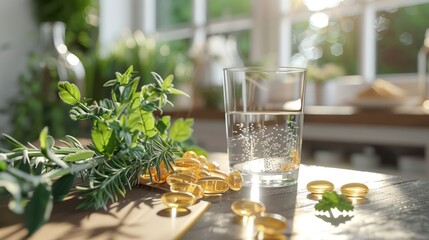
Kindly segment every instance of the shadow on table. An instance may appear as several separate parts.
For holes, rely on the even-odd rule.
[[[130,234],[129,228],[135,227],[139,224],[130,223],[137,218],[143,217],[135,215],[141,211],[132,211],[136,209],[148,208],[152,209],[156,202],[154,201],[159,201],[159,195],[164,191],[144,186],[135,187],[137,188],[127,192],[125,198],[120,198],[118,202],[109,205],[107,211],[101,210],[76,210],[76,207],[80,204],[80,200],[71,196],[67,199],[61,202],[55,204],[50,218],[49,222],[35,233],[30,239],[90,239],[99,237],[103,234],[103,238],[112,239],[134,238],[139,239],[140,235]],[[0,232],[0,239],[25,239],[27,231],[21,223],[22,217],[16,215],[9,211],[10,214],[3,215],[7,211],[2,211],[2,218]],[[5,216],[9,219],[5,221]]]

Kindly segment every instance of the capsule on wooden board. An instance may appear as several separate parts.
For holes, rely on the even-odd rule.
[[[186,192],[167,192],[162,195],[161,200],[164,205],[171,208],[185,208],[195,204],[196,200],[195,196],[193,194]]]
[[[209,171],[210,175],[210,176],[219,177],[225,180],[228,178],[228,174],[227,174],[224,172],[220,170],[211,170]]]
[[[223,193],[227,191],[228,191],[229,187],[228,183],[224,180],[220,178],[216,177],[205,177],[201,178],[195,183],[201,186],[204,190],[204,193],[210,194],[214,194]]]
[[[186,151],[182,156],[182,158],[189,158],[198,159],[198,155],[193,151]]]
[[[201,165],[201,164],[197,159],[191,158],[177,158],[179,159],[175,159],[174,164],[175,166],[180,167],[186,167],[195,169],[199,169]]]
[[[204,190],[200,185],[193,183],[177,182],[170,185],[170,191],[175,192],[187,192],[192,194],[198,199],[202,198],[204,195]]]
[[[174,174],[170,174],[166,179],[166,182],[170,185],[174,183],[181,182],[194,183],[198,180],[196,178],[191,175],[179,173],[172,173]]]

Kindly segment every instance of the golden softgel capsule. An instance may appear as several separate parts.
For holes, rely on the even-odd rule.
[[[186,192],[190,193],[194,195],[196,199],[199,199],[203,197],[204,195],[204,189],[199,185],[192,183],[178,182],[170,185],[170,190],[173,192]]]
[[[228,175],[224,172],[220,170],[211,170],[210,171],[209,170],[210,176],[219,177],[225,180],[227,179]]]
[[[201,165],[201,164],[197,159],[189,158],[179,158],[174,161],[174,165],[178,167],[186,168],[199,169]]]
[[[334,184],[328,181],[324,180],[315,180],[317,181],[312,181],[307,184],[307,190],[312,193],[315,194],[323,194],[324,192],[328,192],[333,190],[334,188]]]
[[[263,203],[253,201],[249,200],[235,200],[231,205],[231,210],[236,214],[243,217],[250,216],[258,215],[264,212],[266,209]]]
[[[201,186],[204,190],[204,193],[207,194],[216,194],[223,193],[227,191],[228,191],[229,187],[228,183],[222,179],[217,177],[205,177],[201,178],[195,183]]]
[[[171,208],[185,208],[195,204],[196,200],[196,198],[193,194],[186,192],[167,192],[162,195],[161,200],[164,205]]]
[[[350,183],[342,186],[340,190],[342,194],[348,197],[364,197],[369,192],[369,188],[365,184],[359,183]]]
[[[256,216],[254,223],[255,226],[258,231],[268,234],[278,234],[282,232],[287,229],[287,219],[281,215],[272,213],[263,213],[259,216]]]
[[[174,183],[180,182],[193,183],[194,183],[198,180],[192,176],[187,174],[177,173],[172,173],[174,174],[170,174],[166,179],[166,182],[170,185]]]
[[[242,175],[239,171],[233,171],[229,173],[227,177],[227,181],[231,190],[237,191],[241,190],[244,184],[244,181]]]
[[[182,158],[192,158],[197,159],[198,157],[198,155],[193,151],[186,151],[182,156]]]

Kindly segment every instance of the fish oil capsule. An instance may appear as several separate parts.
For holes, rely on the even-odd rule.
[[[173,183],[179,182],[194,183],[198,180],[192,176],[187,174],[177,173],[172,173],[174,174],[170,174],[166,179],[166,182],[170,185]]]
[[[287,219],[281,215],[277,214],[269,213],[263,213],[259,216],[256,216],[254,223],[255,226],[258,231],[268,234],[278,234],[282,232],[287,229]]]
[[[195,169],[199,169],[201,165],[201,164],[198,160],[191,158],[179,158],[174,161],[174,165],[177,167],[185,167]]]
[[[194,195],[196,199],[199,199],[203,197],[204,195],[204,189],[199,185],[193,183],[177,182],[170,185],[170,190],[173,192],[186,192],[190,193]]]
[[[239,171],[231,171],[227,176],[227,181],[231,190],[237,191],[241,190],[244,184],[244,181],[242,175]]]
[[[342,194],[348,197],[364,197],[369,192],[369,188],[364,184],[360,183],[350,183],[342,186],[340,190]]]
[[[193,175],[197,180],[203,177],[207,177],[210,176],[210,173],[207,171],[203,169],[201,169],[193,171]]]
[[[200,164],[207,164],[208,160],[204,155],[199,155],[197,159],[198,160],[202,163]]]
[[[186,151],[182,156],[182,158],[189,158],[198,159],[198,155],[193,151]]]
[[[204,190],[204,193],[207,194],[217,194],[226,192],[229,188],[229,187],[228,183],[224,180],[220,178],[216,177],[203,177],[196,182],[196,184],[200,185]]]
[[[217,164],[213,162],[207,162],[206,165],[208,168],[208,170],[213,171],[218,169],[218,164]]]
[[[173,208],[185,208],[195,204],[196,199],[194,195],[190,193],[186,192],[167,192],[162,195],[161,199],[162,203],[168,207]]]
[[[333,190],[334,188],[334,184],[328,181],[324,180],[315,180],[317,181],[312,181],[307,184],[307,190],[312,193],[315,194],[323,194],[324,192],[328,192]]]
[[[249,200],[235,200],[231,205],[231,210],[236,214],[243,217],[250,216],[258,215],[262,213],[266,210],[265,206],[262,203]]]
[[[228,178],[228,175],[224,172],[220,170],[211,170],[210,171],[209,170],[210,176],[219,177],[225,180]]]

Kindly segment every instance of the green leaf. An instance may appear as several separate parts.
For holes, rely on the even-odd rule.
[[[12,196],[14,201],[13,202],[9,202],[8,206],[11,211],[17,214],[22,214],[24,211],[24,207],[21,200],[22,200],[21,193],[21,188],[19,184],[18,179],[14,176],[7,172],[0,172],[0,187],[2,187],[6,189]]]
[[[137,130],[145,134],[146,136],[151,137],[155,136],[157,133],[155,126],[155,119],[152,113],[153,112],[149,112],[141,110],[136,110],[131,112],[129,116],[128,123],[131,132],[135,130]]]
[[[161,135],[165,133],[165,132],[170,126],[171,117],[169,116],[164,116],[160,119],[161,120],[157,122],[156,126]]]
[[[185,141],[189,138],[190,138],[193,132],[192,128],[191,128],[193,124],[193,119],[188,119],[178,118],[172,125],[170,131],[170,136],[173,141],[177,142],[181,142]]]
[[[172,84],[174,77],[173,75],[170,75],[166,77],[162,83],[162,88],[163,90],[167,90],[173,87],[174,85]]]
[[[183,95],[187,97],[190,97],[188,94],[180,90],[173,88],[171,88],[169,93],[175,95]]]
[[[7,134],[3,133],[4,138],[6,138],[6,140],[7,140],[13,145],[17,148],[21,149],[25,149],[26,148],[24,144],[21,143],[17,140],[11,136]]]
[[[94,145],[98,151],[108,156],[113,152],[113,150],[110,146],[109,144],[111,141],[112,134],[112,130],[107,127],[103,122],[97,121],[96,120],[96,125],[92,131],[91,134],[92,140]]]
[[[50,187],[46,184],[39,184],[34,191],[31,199],[26,206],[24,212],[24,217],[25,215],[24,222],[26,227],[28,231],[28,236],[30,236],[36,231],[49,219],[52,209],[53,204],[53,200],[51,194]]]
[[[7,169],[7,165],[6,161],[2,160],[0,160],[0,171],[5,171]]]
[[[41,152],[45,157],[54,162],[59,166],[63,168],[69,168],[69,166],[63,161],[56,156],[52,151],[51,147],[53,146],[54,142],[53,138],[50,136],[48,136],[48,128],[46,127],[44,128],[43,128],[39,135],[40,148]]]
[[[107,82],[103,84],[103,87],[110,87],[114,85],[116,82],[117,84],[117,79],[111,79],[113,80],[108,80]]]
[[[80,102],[81,98],[81,95],[78,87],[74,84],[70,84],[69,82],[65,81],[59,81],[58,84],[59,96],[63,101],[65,103],[70,105],[74,105]]]
[[[58,202],[62,201],[64,197],[68,194],[73,186],[76,176],[77,175],[68,174],[63,176],[54,182],[52,186],[52,194],[54,202]]]
[[[315,206],[315,209],[319,211],[328,211],[334,208],[336,208],[340,211],[350,211],[354,209],[354,208],[351,202],[346,199],[343,195],[339,194],[334,191],[330,192],[327,192],[323,193],[322,198]]]
[[[95,152],[91,150],[81,150],[83,151],[74,152],[76,153],[71,153],[67,155],[63,158],[63,161],[68,162],[74,162],[89,159],[87,158],[91,158],[94,156]]]

